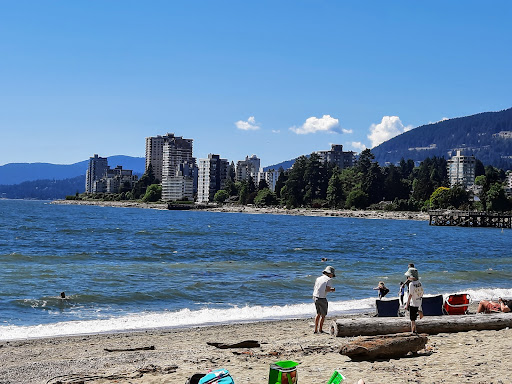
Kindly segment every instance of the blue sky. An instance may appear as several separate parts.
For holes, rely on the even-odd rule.
[[[102,156],[119,155],[144,156],[145,137],[170,132],[194,140],[194,156],[202,159],[212,152],[235,162],[256,153],[264,166],[330,147],[332,143],[343,144],[345,149],[360,152],[408,129],[439,120],[512,107],[512,2],[508,1],[289,1],[84,1],[0,1],[0,165],[16,162],[43,162],[66,164],[82,161],[96,153]]]

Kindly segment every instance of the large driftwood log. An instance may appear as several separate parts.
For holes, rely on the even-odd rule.
[[[427,316],[416,321],[418,333],[434,334],[443,333],[464,332],[474,330],[497,330],[512,327],[512,313],[498,313],[496,314],[488,314],[431,316]],[[333,321],[330,328],[330,334],[337,337],[356,336],[362,336],[381,335],[405,332],[410,332],[410,320],[406,317],[387,318],[381,317],[348,317]]]
[[[339,354],[348,356],[353,360],[369,360],[395,358],[404,357],[410,352],[414,353],[424,348],[428,340],[427,335],[423,334],[417,334],[405,333],[403,334],[396,334],[380,336],[372,336],[360,337],[341,347]]]

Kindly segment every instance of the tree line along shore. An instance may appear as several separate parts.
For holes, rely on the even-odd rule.
[[[224,188],[216,192],[213,199],[216,204],[229,206],[223,210],[245,210],[252,206],[261,208],[294,209],[320,209],[340,211],[367,210],[371,211],[406,212],[401,214],[392,214],[388,216],[408,217],[414,212],[427,211],[433,209],[453,209],[481,211],[503,212],[512,210],[512,197],[506,196],[506,171],[490,166],[485,166],[477,158],[475,169],[475,189],[469,190],[457,185],[450,187],[447,169],[447,161],[441,157],[427,158],[416,167],[413,160],[401,160],[398,165],[381,166],[375,161],[370,149],[362,151],[354,166],[342,169],[330,163],[323,163],[317,154],[299,157],[291,168],[287,170],[280,169],[275,188],[270,188],[266,181],[262,179],[257,186],[252,178],[236,182],[233,169],[226,181]],[[78,194],[66,196],[67,200],[84,201],[161,203],[162,187],[155,177],[151,165],[131,189],[127,185],[121,186],[118,194]],[[174,203],[183,204],[193,204],[192,200]],[[348,212],[344,215],[354,216]]]

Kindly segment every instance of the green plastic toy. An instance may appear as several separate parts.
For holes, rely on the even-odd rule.
[[[333,374],[327,384],[336,384],[343,383],[341,382],[345,379],[344,377],[339,371],[335,370]]]
[[[297,384],[298,379],[297,368],[299,363],[292,361],[279,361],[270,365],[269,380],[269,384]]]

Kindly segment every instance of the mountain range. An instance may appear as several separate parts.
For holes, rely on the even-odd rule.
[[[11,163],[0,166],[0,185],[10,185],[17,184],[28,181],[41,180],[60,180],[77,177],[83,175],[85,184],[85,176],[88,166],[89,160],[85,160],[74,164],[66,165],[43,163]],[[108,157],[108,162],[111,168],[120,165],[125,169],[131,169],[135,174],[142,175],[145,170],[145,158],[141,157],[133,157],[121,155],[116,155]]]
[[[399,162],[401,158],[414,160],[417,164],[428,157],[443,157],[447,159],[454,155],[456,150],[462,149],[465,155],[473,155],[485,165],[491,165],[505,170],[512,169],[512,108],[496,112],[486,112],[464,117],[443,120],[438,122],[418,127],[395,137],[373,148],[372,152],[378,162],[382,165],[390,163],[395,164]]]

